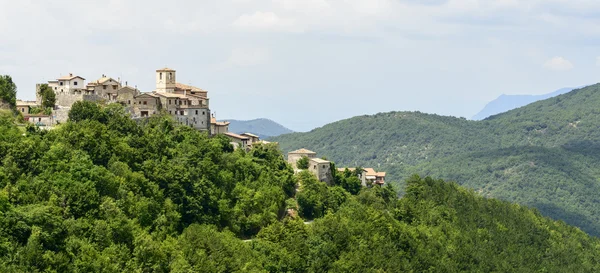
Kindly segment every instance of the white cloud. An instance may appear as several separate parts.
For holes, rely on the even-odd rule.
[[[554,57],[544,63],[543,67],[549,70],[558,71],[565,71],[570,70],[574,68],[574,65],[568,60],[562,57]]]
[[[252,30],[267,30],[286,31],[297,32],[302,30],[295,24],[295,20],[290,18],[282,18],[273,12],[264,12],[258,11],[252,14],[245,14],[240,16],[233,22],[233,26],[238,28]]]

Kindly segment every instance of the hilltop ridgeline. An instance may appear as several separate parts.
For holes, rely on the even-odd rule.
[[[597,181],[600,177],[600,95],[600,84],[596,84],[494,116],[482,121],[469,121],[465,119],[413,112],[395,112],[356,117],[333,123],[306,133],[296,133],[279,136],[271,140],[279,142],[283,152],[299,147],[316,150],[339,165],[362,166],[375,166],[388,173],[388,180],[402,181],[413,173],[418,173],[455,181],[474,189],[486,196],[499,198],[538,208],[543,214],[580,227],[591,234],[600,236],[600,186]]]
[[[589,236],[578,229],[542,216],[537,211],[518,205],[482,197],[453,183],[413,176],[407,181],[404,197],[398,200],[393,187],[363,187],[349,192],[344,185],[328,186],[306,171],[295,175],[274,144],[253,146],[247,153],[244,149],[234,150],[228,139],[220,135],[214,137],[177,123],[169,114],[161,114],[136,122],[130,119],[122,106],[114,104],[103,107],[87,102],[78,102],[69,114],[69,121],[52,130],[39,130],[31,124],[23,131],[14,125],[14,116],[7,112],[0,112],[0,272],[367,272],[371,271],[392,272],[515,272],[599,272],[600,240]],[[297,209],[300,216],[286,215],[285,209]],[[309,219],[315,219],[311,224],[303,223]]]

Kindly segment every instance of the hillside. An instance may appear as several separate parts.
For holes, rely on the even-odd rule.
[[[260,118],[262,119],[246,120],[226,120],[230,122],[229,129],[230,131],[239,134],[249,132],[257,135],[264,139],[271,137],[278,136],[284,134],[292,133],[293,131],[287,128],[280,124],[268,119]]]
[[[357,117],[330,124],[307,133],[294,133],[274,138],[285,152],[302,147],[317,151],[340,166],[372,166],[388,172],[388,180],[402,181],[413,173],[419,173],[456,181],[477,191],[485,196],[499,198],[538,208],[543,214],[580,227],[591,234],[600,235],[600,201],[597,194],[600,190],[600,130],[600,85],[593,85],[479,121],[470,121],[458,118],[410,112],[396,112]]]
[[[547,94],[539,95],[502,95],[496,99],[488,103],[479,113],[472,117],[473,120],[482,120],[490,116],[498,114],[514,109],[527,105],[534,102],[554,97],[571,91],[575,88],[563,88]]]
[[[169,116],[154,116],[140,123],[132,121],[121,105],[102,106],[78,102],[69,114],[70,121],[51,131],[40,131],[30,126],[24,135],[14,124],[12,113],[0,112],[0,272],[518,272],[596,272],[600,270],[600,240],[589,236],[578,229],[542,216],[536,210],[494,199],[488,199],[452,183],[414,176],[407,180],[404,197],[399,200],[393,187],[364,188],[355,193],[338,186],[328,187],[306,171],[295,176],[275,145],[258,145],[248,152],[234,149],[223,136],[209,137],[204,133],[179,125]],[[297,208],[300,217],[288,217],[285,212],[289,208]],[[315,218],[308,226],[304,221]]]

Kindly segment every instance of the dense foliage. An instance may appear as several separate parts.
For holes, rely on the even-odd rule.
[[[41,104],[42,108],[46,109],[49,108],[54,108],[56,101],[56,95],[54,91],[48,84],[41,84],[39,88],[38,92],[41,98]]]
[[[17,89],[16,85],[12,80],[12,78],[8,75],[0,75],[0,104],[5,103],[9,105],[13,110],[16,106],[16,95]]]
[[[211,138],[204,133],[177,124],[166,114],[135,123],[119,105],[100,106],[77,102],[68,122],[53,130],[41,132],[30,126],[25,134],[15,126],[10,112],[0,116],[0,272],[353,272],[456,272],[460,271],[497,272],[591,272],[599,270],[600,242],[577,229],[544,217],[534,210],[500,201],[486,199],[453,184],[426,178],[412,177],[408,182],[404,198],[397,200],[397,193],[391,186],[362,188],[356,174],[348,171],[333,173],[337,186],[327,186],[306,170],[295,175],[275,145],[259,145],[250,151],[234,150],[227,139],[219,136]],[[286,216],[285,208],[296,208],[301,217]]]
[[[387,181],[402,181],[414,173],[419,173],[456,181],[477,191],[486,196],[499,198],[538,208],[543,214],[580,227],[591,234],[600,235],[600,200],[597,194],[600,190],[600,115],[600,84],[580,89],[495,116],[483,121],[469,121],[461,118],[447,117],[416,112],[395,112],[356,117],[330,124],[307,133],[295,133],[274,138],[285,152],[304,147],[326,156],[341,166],[356,166],[375,167],[388,173]]]

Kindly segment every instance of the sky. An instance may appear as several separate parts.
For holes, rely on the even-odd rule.
[[[545,94],[560,88],[593,84],[600,81],[600,1],[592,0],[272,0],[167,1],[147,0],[68,1],[0,0],[0,73],[12,76],[17,85],[19,99],[34,99],[36,85],[72,72],[92,81],[106,74],[148,93],[155,88],[155,70],[166,66],[177,70],[177,81],[209,90],[211,111],[220,119],[240,119],[269,118],[297,131],[307,131],[334,121],[360,115],[392,111],[417,111],[470,118],[492,100],[503,94]]]

